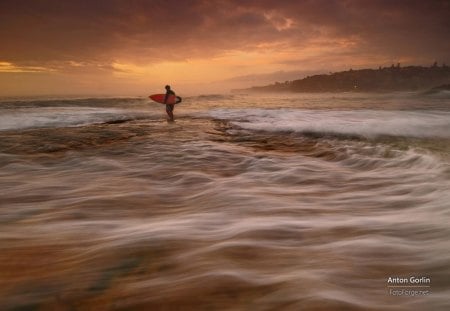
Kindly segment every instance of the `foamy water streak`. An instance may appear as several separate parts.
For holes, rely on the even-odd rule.
[[[70,126],[79,126],[109,122],[115,122],[131,120],[154,116],[155,112],[154,106],[148,107],[142,99],[75,99],[73,100],[55,100],[25,101],[10,101],[0,102],[0,130],[15,130],[31,128],[62,128]]]
[[[279,132],[287,132],[337,134],[360,136],[371,138],[382,135],[412,137],[431,138],[435,137],[450,138],[450,113],[445,111],[381,111],[377,110],[337,111],[315,111],[299,109],[242,109],[232,110],[224,109],[212,111],[211,115],[216,118],[232,120],[234,124],[242,128],[253,130],[259,130]]]
[[[0,272],[7,277],[0,279],[0,301],[3,308],[48,308],[187,309],[263,310],[268,309],[307,310],[448,310],[450,243],[448,239],[450,169],[445,147],[439,144],[449,138],[442,131],[448,124],[448,111],[417,111],[403,107],[402,111],[369,110],[366,106],[351,111],[346,103],[342,108],[309,110],[304,107],[280,107],[280,98],[216,96],[187,98],[185,106],[176,107],[177,122],[173,124],[146,116],[123,123],[95,124],[79,127],[37,128],[20,131],[3,131],[0,143]],[[392,297],[386,288],[388,276],[426,276],[432,279],[431,295],[414,297]],[[401,137],[401,141],[370,139],[381,135]],[[312,99],[296,98],[296,105],[310,105]],[[165,112],[156,109],[150,112],[162,118]],[[244,99],[253,108],[241,109]],[[143,108],[133,105],[126,112]],[[115,110],[122,103],[111,103]],[[369,102],[379,99],[365,98]]]

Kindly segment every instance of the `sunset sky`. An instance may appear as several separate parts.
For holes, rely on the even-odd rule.
[[[376,68],[399,62],[403,65],[430,65],[434,62],[450,64],[450,1],[407,0],[239,0],[233,1],[131,0],[0,0],[0,96],[59,94],[143,95],[163,90],[164,84],[171,84],[177,92],[204,93],[294,79],[309,74],[360,68]]]

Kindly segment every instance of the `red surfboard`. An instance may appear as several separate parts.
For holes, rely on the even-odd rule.
[[[163,104],[165,104],[164,102],[166,94],[155,94],[154,95],[150,95],[149,98],[156,102]],[[177,104],[181,102],[181,97],[173,95],[169,95],[168,99],[166,103],[172,105]]]

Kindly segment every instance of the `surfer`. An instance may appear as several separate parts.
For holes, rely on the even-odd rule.
[[[166,111],[169,117],[169,121],[174,121],[174,114],[173,116],[174,105],[172,104],[167,104],[167,101],[170,95],[174,95],[175,97],[175,93],[172,89],[171,91],[170,85],[166,85],[165,87],[166,91],[164,102],[165,105],[166,103]]]

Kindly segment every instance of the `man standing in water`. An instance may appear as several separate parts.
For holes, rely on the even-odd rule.
[[[170,95],[174,95],[175,97],[175,93],[172,89],[171,91],[170,85],[166,85],[165,87],[166,91],[164,102],[165,105],[166,103],[166,111],[169,117],[169,121],[172,122],[174,121],[174,117],[173,112],[174,108],[174,104],[167,104],[168,99]]]

